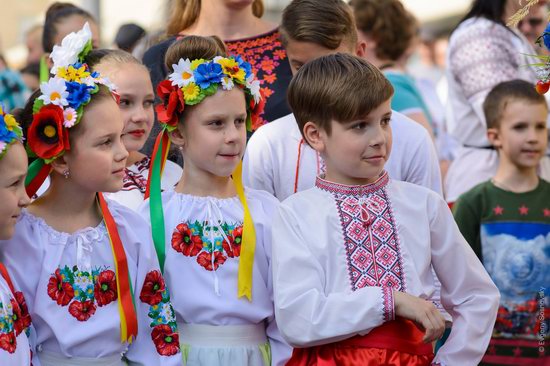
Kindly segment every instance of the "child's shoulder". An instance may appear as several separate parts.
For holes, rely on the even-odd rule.
[[[294,114],[289,114],[262,126],[255,131],[249,142],[253,144],[257,142],[268,143],[275,145],[279,142],[283,142],[289,139],[300,139],[301,136]]]
[[[261,207],[264,212],[270,214],[276,210],[280,205],[280,201],[268,192],[247,187],[245,187],[245,194],[246,198],[250,205],[255,207],[257,206]]]
[[[105,200],[108,206],[110,212],[118,226],[124,225],[141,226],[146,226],[146,222],[142,216],[136,211],[112,199],[106,197]]]

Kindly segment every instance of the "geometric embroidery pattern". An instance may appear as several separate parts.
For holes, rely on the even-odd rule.
[[[317,187],[331,193],[334,197],[341,222],[345,245],[350,283],[353,291],[366,286],[376,286],[395,290],[404,291],[405,287],[403,275],[403,268],[396,225],[385,187],[390,180],[385,172],[376,182],[363,186],[349,186],[331,183],[318,178],[316,183]]]

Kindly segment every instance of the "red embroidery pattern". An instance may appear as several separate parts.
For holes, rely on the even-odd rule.
[[[144,194],[146,190],[147,180],[147,171],[149,167],[150,163],[150,157],[145,157],[140,161],[134,164],[136,168],[137,172],[126,168],[125,170],[125,174],[123,178],[123,186],[121,190],[124,191],[138,190]]]
[[[376,182],[363,186],[346,186],[325,181],[321,178],[317,178],[316,186],[321,189],[327,191],[333,195],[340,218],[345,244],[350,282],[353,291],[368,286],[377,286],[383,288],[384,315],[388,321],[394,318],[393,299],[392,290],[405,291],[405,285],[403,275],[403,269],[396,226],[388,197],[385,188],[390,180],[385,172]]]
[[[275,91],[273,85],[278,80],[276,70],[284,59],[286,61],[287,55],[280,40],[280,35],[278,31],[273,31],[261,37],[257,37],[243,40],[229,41],[225,41],[229,54],[234,55],[240,55],[243,59],[251,64],[254,73],[260,82],[262,94],[266,101],[273,95]],[[268,122],[266,121],[262,112],[259,118],[258,127]]]

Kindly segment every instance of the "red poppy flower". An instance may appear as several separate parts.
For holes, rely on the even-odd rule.
[[[96,306],[92,301],[88,300],[83,302],[78,301],[74,301],[70,304],[69,309],[70,314],[78,320],[81,321],[86,321],[94,314],[96,310]]]
[[[111,270],[105,270],[99,274],[98,279],[94,287],[94,296],[99,306],[104,306],[108,304],[117,299],[117,288],[116,277],[115,273]]]
[[[48,294],[52,300],[56,301],[58,305],[65,306],[71,301],[74,296],[74,291],[70,283],[64,282],[58,268],[53,276],[52,274],[48,284],[47,289]]]
[[[215,270],[226,261],[226,257],[222,253],[218,251],[214,252],[214,261],[212,264],[212,254],[206,251],[202,251],[197,258],[197,263],[206,269],[210,271]]]
[[[193,235],[191,230],[187,224],[182,223],[177,226],[172,235],[171,243],[173,248],[177,251],[181,253],[186,256],[195,256],[202,250],[203,244],[201,238],[197,235]]]
[[[179,351],[179,336],[177,333],[173,332],[170,326],[165,324],[161,324],[154,327],[151,333],[151,337],[159,354],[165,356],[171,356],[177,354]]]
[[[165,289],[165,283],[160,271],[154,270],[149,272],[146,276],[140,295],[140,300],[150,305],[155,305],[161,302],[162,298],[162,293]]]
[[[19,292],[15,292],[15,299],[12,299],[11,302],[13,310],[13,317],[14,327],[16,332],[16,336],[18,335],[28,327],[29,327],[31,323],[31,318],[22,292],[17,291]]]
[[[15,333],[12,332],[8,333],[0,334],[0,347],[10,353],[14,353],[17,347],[17,343]]]
[[[230,241],[230,246],[225,240],[223,243],[223,247],[229,257],[231,258],[240,256],[242,240],[243,228],[241,225],[233,230],[232,236],[227,236]]]
[[[155,107],[157,114],[157,118],[160,122],[176,128],[179,118],[184,109],[184,98],[181,89],[176,85],[172,85],[171,80],[162,80],[157,87],[157,94],[162,102]]]
[[[33,120],[28,132],[28,143],[31,150],[39,157],[45,159],[51,159],[70,149],[68,131],[63,126],[64,119],[62,107],[51,104],[42,107],[38,113],[33,116]]]

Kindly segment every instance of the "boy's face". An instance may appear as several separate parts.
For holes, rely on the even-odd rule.
[[[326,179],[338,183],[352,185],[361,185],[373,182],[379,177],[390,154],[392,143],[392,136],[390,124],[391,116],[390,98],[373,110],[364,118],[345,123],[331,122],[331,135],[324,130],[318,129],[318,138],[308,139],[309,144],[323,156],[326,166]],[[308,137],[306,129],[306,137]]]
[[[540,160],[545,154],[548,143],[548,132],[546,122],[548,112],[546,104],[536,103],[538,104],[529,103],[523,100],[515,100],[508,103],[503,111],[499,127],[488,129],[488,137],[495,148],[499,149],[501,162],[511,164],[520,170],[532,168],[536,168]]]
[[[286,46],[287,54],[293,75],[296,74],[297,70],[306,63],[320,57],[327,55],[338,53],[345,53],[361,56],[358,51],[344,42],[343,41],[337,49],[329,49],[312,42],[304,42],[288,39]]]

